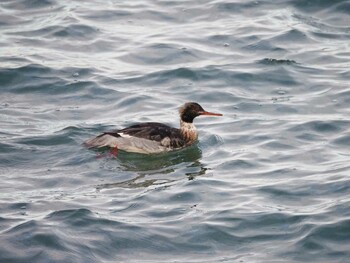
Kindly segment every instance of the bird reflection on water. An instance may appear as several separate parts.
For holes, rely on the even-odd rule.
[[[119,188],[117,187],[126,188],[138,188],[163,185],[165,188],[173,182],[184,179],[185,175],[189,181],[198,176],[204,175],[208,169],[199,161],[202,157],[202,153],[197,144],[192,146],[178,151],[161,154],[149,155],[145,155],[130,153],[125,153],[118,156],[120,168],[125,171],[134,172],[138,175],[128,180],[112,183],[101,184],[95,187],[99,191],[104,189]],[[182,165],[187,162],[186,166]]]

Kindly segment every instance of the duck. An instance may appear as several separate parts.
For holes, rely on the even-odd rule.
[[[96,137],[89,139],[82,144],[89,148],[95,148],[110,147],[110,155],[117,156],[119,150],[135,153],[146,154],[155,154],[177,150],[190,146],[196,142],[198,138],[198,132],[193,122],[196,117],[201,116],[223,116],[222,114],[205,111],[202,106],[195,102],[188,102],[179,108],[180,124],[180,128],[176,128],[157,122],[148,122],[135,124],[125,128],[117,130],[104,132]]]

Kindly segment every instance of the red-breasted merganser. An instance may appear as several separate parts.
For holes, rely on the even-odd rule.
[[[119,130],[104,133],[83,143],[89,148],[112,147],[111,153],[116,156],[118,149],[130,152],[148,154],[165,152],[182,148],[192,144],[198,139],[198,134],[193,122],[194,118],[201,115],[216,116],[222,116],[222,114],[209,112],[205,111],[198,103],[192,102],[188,102],[179,109],[180,119],[180,129],[170,127],[161,123],[151,122],[138,124]]]

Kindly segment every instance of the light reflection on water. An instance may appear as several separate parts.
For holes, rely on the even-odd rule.
[[[149,155],[126,153],[121,151],[118,156],[118,164],[122,171],[133,172],[138,175],[131,179],[120,182],[110,183],[98,185],[96,189],[100,190],[118,187],[133,188],[154,186],[163,185],[167,185],[183,179],[184,175],[190,180],[194,180],[197,176],[204,175],[208,169],[199,161],[202,156],[201,151],[196,144],[188,148],[173,152],[165,153],[163,154]]]

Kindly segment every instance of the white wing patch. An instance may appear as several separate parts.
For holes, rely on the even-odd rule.
[[[116,133],[119,135],[124,138],[136,138],[128,134],[122,133]]]
[[[171,139],[168,137],[166,137],[162,139],[160,143],[162,146],[166,147],[170,147],[171,145]]]

